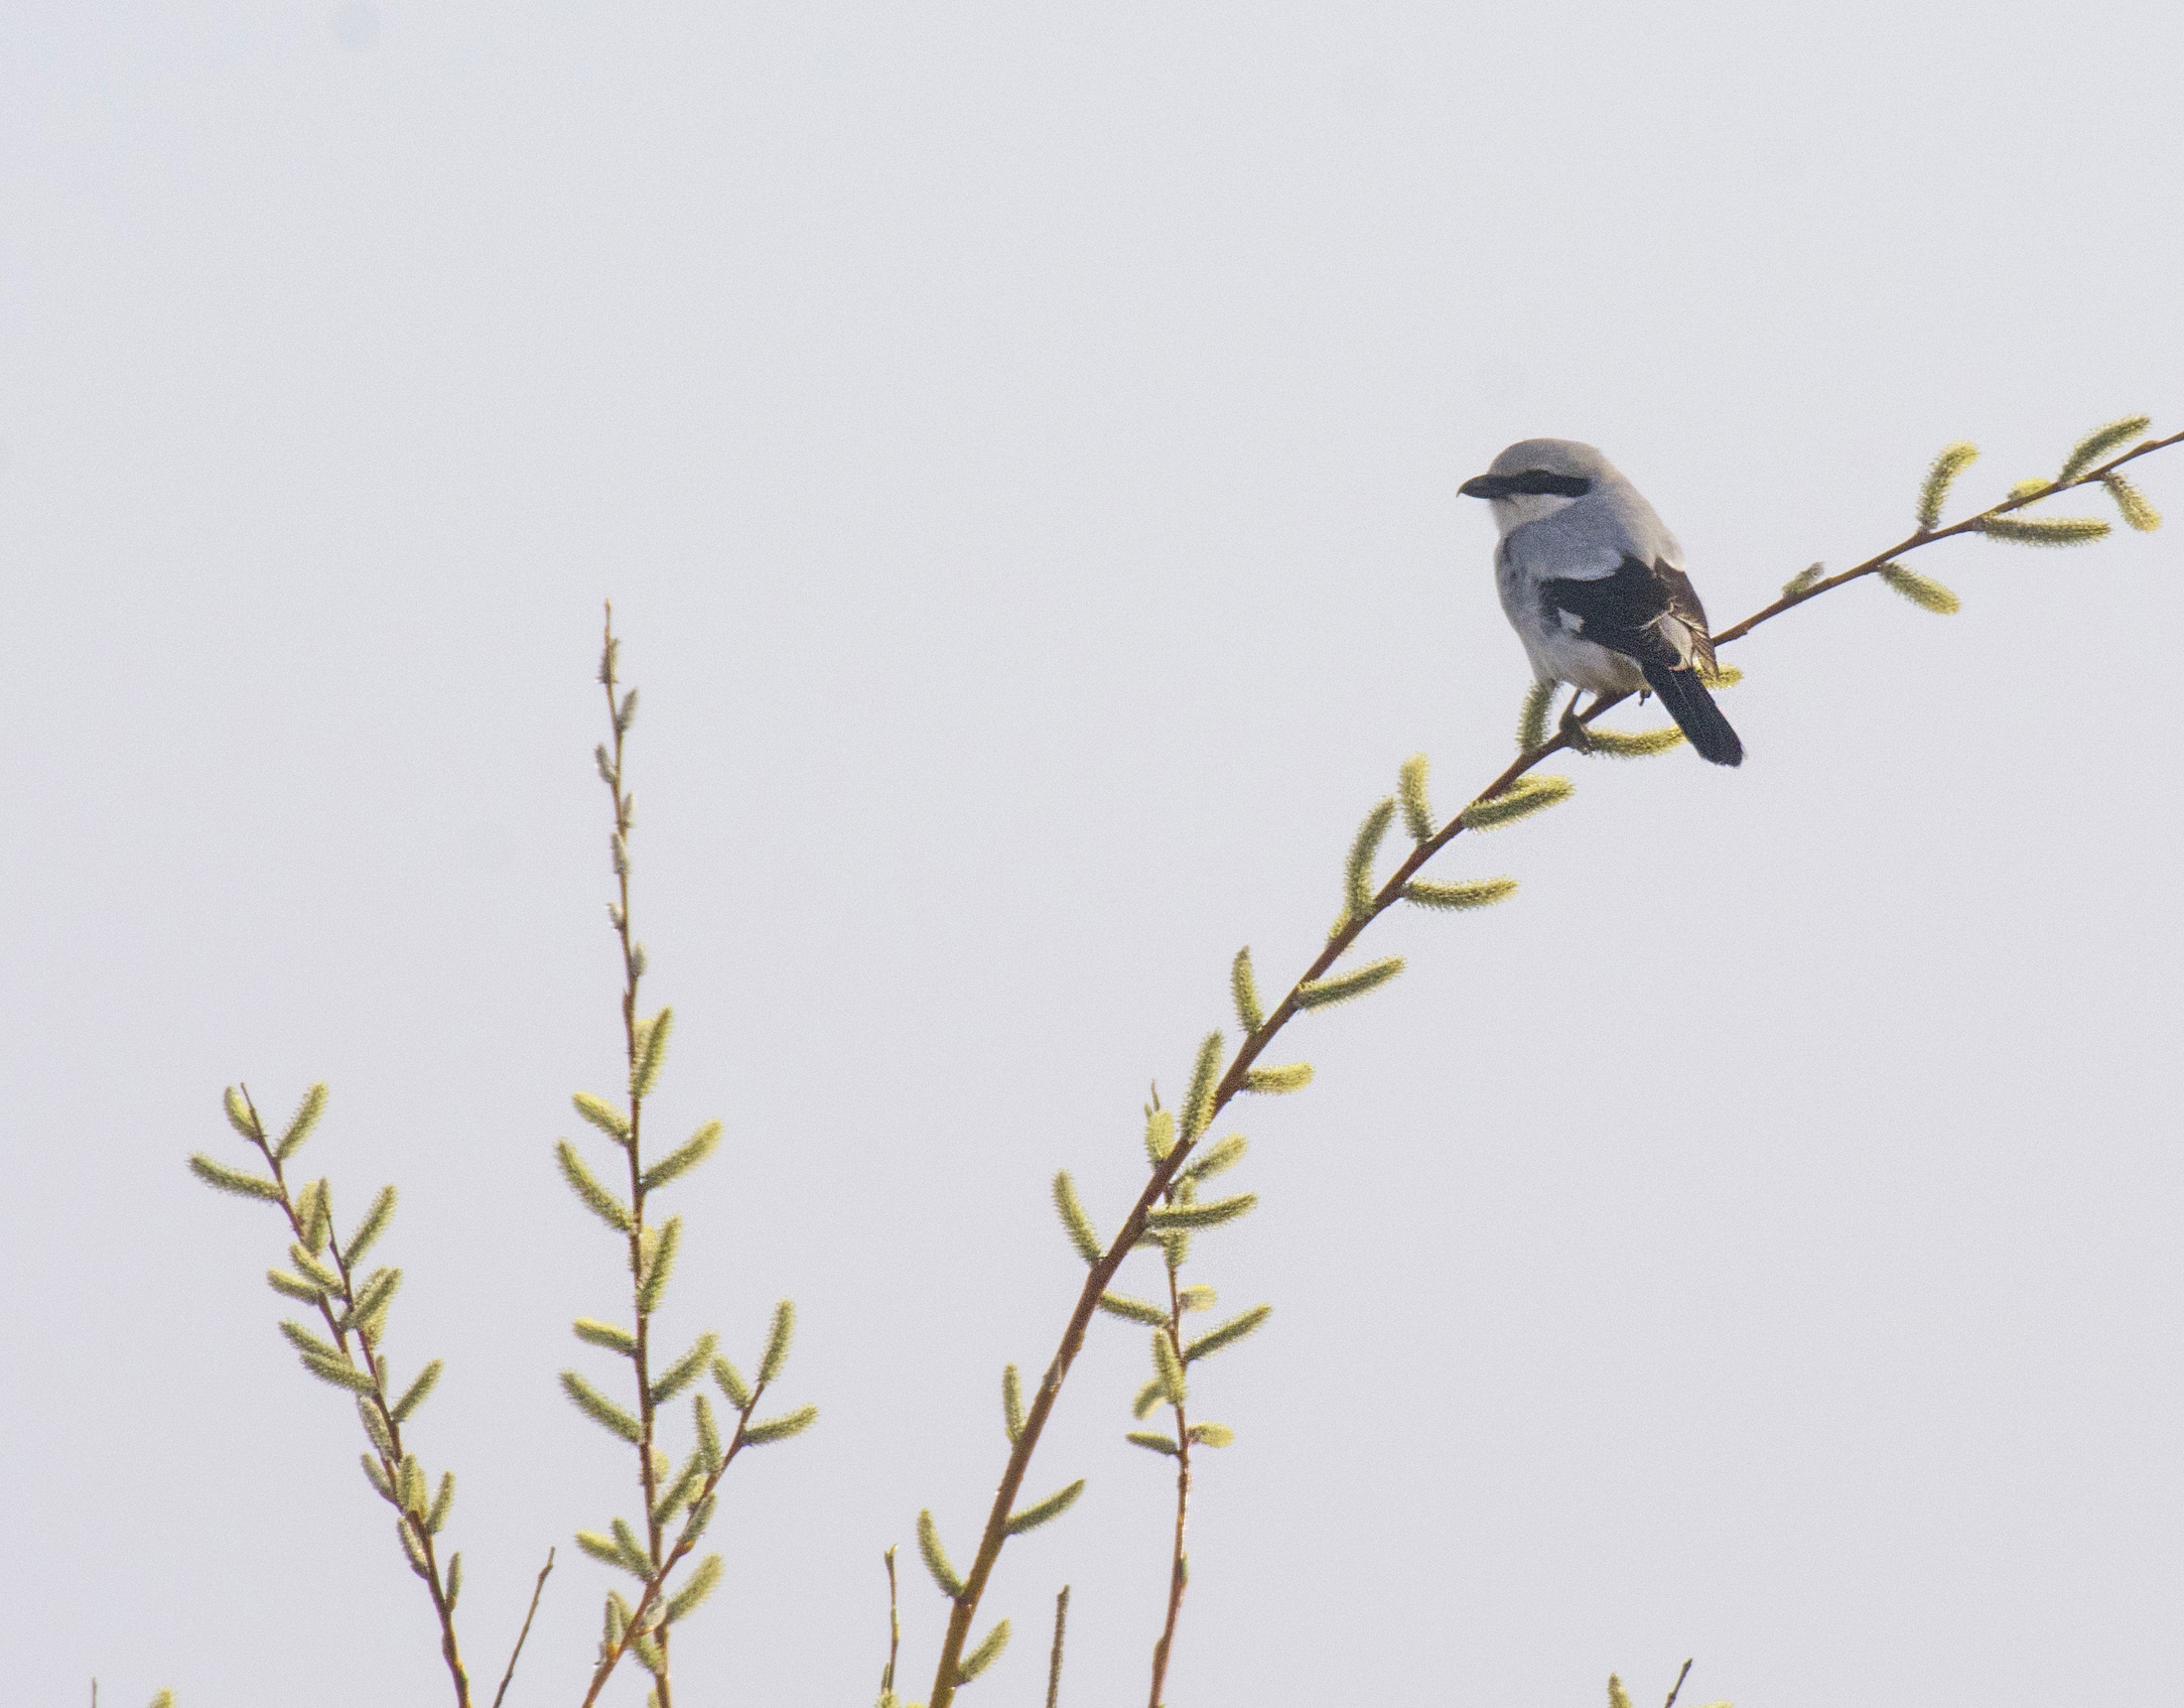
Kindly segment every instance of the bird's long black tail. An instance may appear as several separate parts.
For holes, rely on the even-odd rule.
[[[1691,669],[1671,669],[1646,663],[1643,667],[1646,680],[1699,754],[1711,763],[1736,767],[1744,757],[1741,741],[1699,677]]]

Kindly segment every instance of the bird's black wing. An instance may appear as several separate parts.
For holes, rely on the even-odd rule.
[[[1714,659],[1704,608],[1687,575],[1663,562],[1647,563],[1626,554],[1615,571],[1603,578],[1544,578],[1539,585],[1544,617],[1550,628],[1560,628],[1658,669],[1690,669],[1696,658],[1710,676]]]

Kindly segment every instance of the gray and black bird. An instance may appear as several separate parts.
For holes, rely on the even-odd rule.
[[[1688,575],[1682,550],[1643,495],[1593,447],[1569,441],[1536,438],[1511,445],[1496,458],[1487,472],[1463,483],[1461,494],[1488,499],[1500,536],[1494,560],[1500,600],[1542,684],[1564,683],[1602,697],[1656,693],[1694,748],[1711,763],[1733,766],[1742,762],[1743,746],[1702,679],[1714,673],[1713,651],[1706,613]],[[1565,724],[1582,745],[1582,731],[1566,712]]]

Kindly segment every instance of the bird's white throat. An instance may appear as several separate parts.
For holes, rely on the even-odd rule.
[[[1506,536],[1516,529],[1561,511],[1576,501],[1573,497],[1550,493],[1516,493],[1491,498],[1490,507],[1500,535]]]

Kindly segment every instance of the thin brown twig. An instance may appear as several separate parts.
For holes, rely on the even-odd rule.
[[[952,1607],[927,1708],[949,1708],[959,1684],[958,1667],[982,1598],[1007,1538],[1007,1524],[1044,1427],[1082,1345],[1098,1300],[1144,1233],[1147,1219],[1205,1130],[1239,1092],[1253,1064],[1300,1009],[1298,990],[1327,974],[1373,921],[1402,898],[1407,883],[1465,829],[1460,811],[1432,838],[1418,846],[1374,896],[1372,908],[1343,922],[1294,986],[1242,1043],[1217,1087],[1198,1134],[1179,1133],[1177,1143],[1155,1167],[1113,1242],[1089,1271],[1007,1461],[976,1555]],[[2019,497],[2010,497],[1948,528],[1916,531],[1896,546],[1795,594],[1787,593],[1712,639],[1717,646],[1742,638],[1766,621],[1907,554],[1945,539],[1978,532],[1980,520],[2012,512],[2072,488],[2094,484],[2131,460],[2184,441],[2184,432],[2149,441],[2091,468],[2070,482],[2050,482]],[[1472,798],[1474,804],[1498,797],[1540,762],[1572,744],[1560,732],[1538,748],[1522,753]],[[1586,724],[1627,697],[1595,701],[1578,722]]]
[[[1663,1708],[1673,1708],[1694,1662],[1692,1658],[1687,1658],[1668,1696]]]
[[[1058,1708],[1058,1692],[1064,1657],[1064,1642],[1070,1586],[1064,1585],[1056,1596],[1054,1632],[1050,1653],[1048,1681],[1044,1708]]]
[[[892,1691],[899,1644],[900,1629],[895,1562],[895,1547],[891,1545],[885,1552],[884,1557],[888,1587],[889,1639],[887,1658],[881,1683],[882,1694]]]
[[[1154,1651],[1149,1708],[1161,1708],[1164,1683],[1188,1576],[1186,1526],[1191,1481],[1189,1456],[1190,1438],[1185,1402],[1179,1399],[1173,1403],[1177,1463],[1175,1511],[1164,1625]],[[1178,1277],[1179,1264],[1171,1257],[1166,1267],[1170,1304],[1169,1320],[1163,1330],[1180,1369],[1184,1343],[1181,1332],[1182,1305]]]
[[[550,1546],[547,1559],[538,1575],[527,1614],[515,1642],[493,1701],[493,1708],[500,1708],[516,1667],[518,1659],[539,1605],[543,1588],[555,1564],[555,1549]]]

